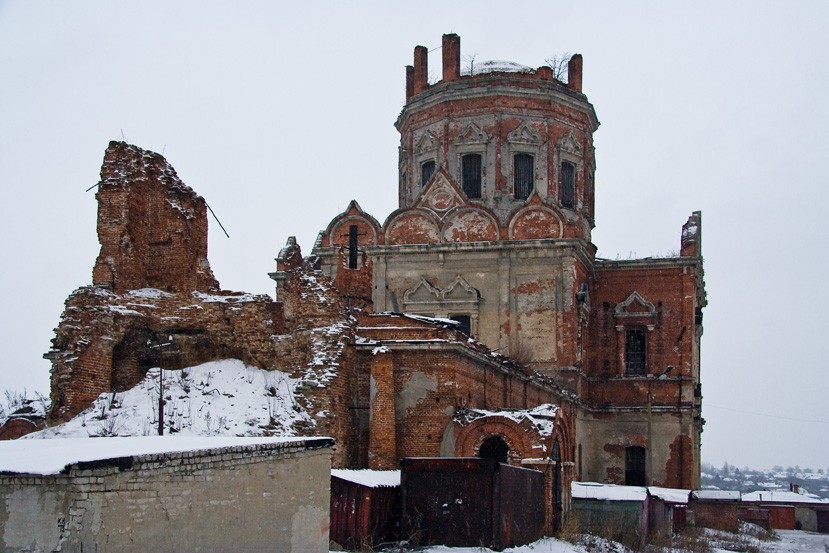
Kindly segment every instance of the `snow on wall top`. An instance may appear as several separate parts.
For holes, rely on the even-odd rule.
[[[0,472],[47,475],[58,474],[74,463],[100,461],[123,457],[196,451],[267,444],[303,443],[308,438],[238,437],[225,436],[209,437],[183,436],[143,436],[141,437],[120,437],[93,439],[81,438],[72,438],[41,440],[12,440],[0,442]]]
[[[331,475],[344,480],[368,487],[374,488],[383,487],[396,487],[400,486],[401,476],[401,470],[395,470],[385,471],[375,470],[332,469]]]
[[[525,419],[535,426],[541,436],[551,436],[554,430],[554,422],[558,407],[552,404],[543,404],[531,409],[504,409],[495,411],[491,410],[466,408],[459,411],[455,418],[458,422],[467,423],[482,417],[493,416],[498,416],[507,418],[519,424]]]

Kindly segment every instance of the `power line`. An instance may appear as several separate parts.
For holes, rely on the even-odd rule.
[[[829,424],[829,421],[825,420],[795,418],[756,412],[724,407],[713,405],[709,403],[705,403],[704,407],[710,407],[727,411],[766,417],[800,422],[808,422],[825,424]]]

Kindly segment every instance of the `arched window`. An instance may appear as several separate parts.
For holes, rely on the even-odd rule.
[[[647,344],[646,329],[639,327],[629,328],[625,331],[625,373],[628,375],[644,375],[646,372],[647,359],[646,354],[646,342]]]
[[[473,153],[464,155],[461,157],[462,173],[462,181],[463,189],[468,198],[473,199],[477,199],[481,198],[482,168],[482,155]]]
[[[625,449],[625,485],[634,486],[646,486],[646,464],[645,447],[632,446]]]
[[[575,166],[569,162],[561,162],[560,183],[561,203],[563,207],[571,208],[575,208]]]
[[[524,153],[519,153],[514,156],[514,171],[513,175],[514,183],[514,197],[517,199],[527,199],[533,191],[534,183],[534,159],[532,155]]]
[[[501,463],[507,463],[508,459],[509,447],[501,436],[494,435],[486,438],[481,445],[479,452],[478,457],[484,459],[491,459]]]
[[[435,170],[436,165],[434,160],[427,160],[421,164],[421,186],[425,186],[431,177]]]

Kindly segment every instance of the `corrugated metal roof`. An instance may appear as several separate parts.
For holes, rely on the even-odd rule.
[[[397,470],[382,471],[378,470],[339,469],[332,469],[331,474],[335,477],[364,486],[373,488],[382,487],[400,487],[401,471]]]
[[[659,498],[668,503],[683,504],[687,504],[689,500],[690,490],[658,487],[650,486],[647,489],[651,496]]]
[[[589,499],[619,501],[645,501],[647,494],[647,488],[636,486],[625,486],[609,484],[604,484],[592,482],[572,482],[571,487],[572,497],[575,499]]]
[[[696,499],[703,500],[735,501],[740,501],[741,495],[739,491],[723,490],[696,490],[692,492],[692,497]]]

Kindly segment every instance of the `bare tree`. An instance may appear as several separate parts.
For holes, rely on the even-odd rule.
[[[568,81],[568,67],[569,61],[572,56],[571,52],[564,52],[566,53],[556,55],[550,58],[545,59],[545,61],[552,70],[554,78],[562,82],[567,83]]]
[[[468,69],[468,75],[474,75],[475,69],[475,61],[478,53],[471,53],[463,56],[465,62],[466,62]]]

